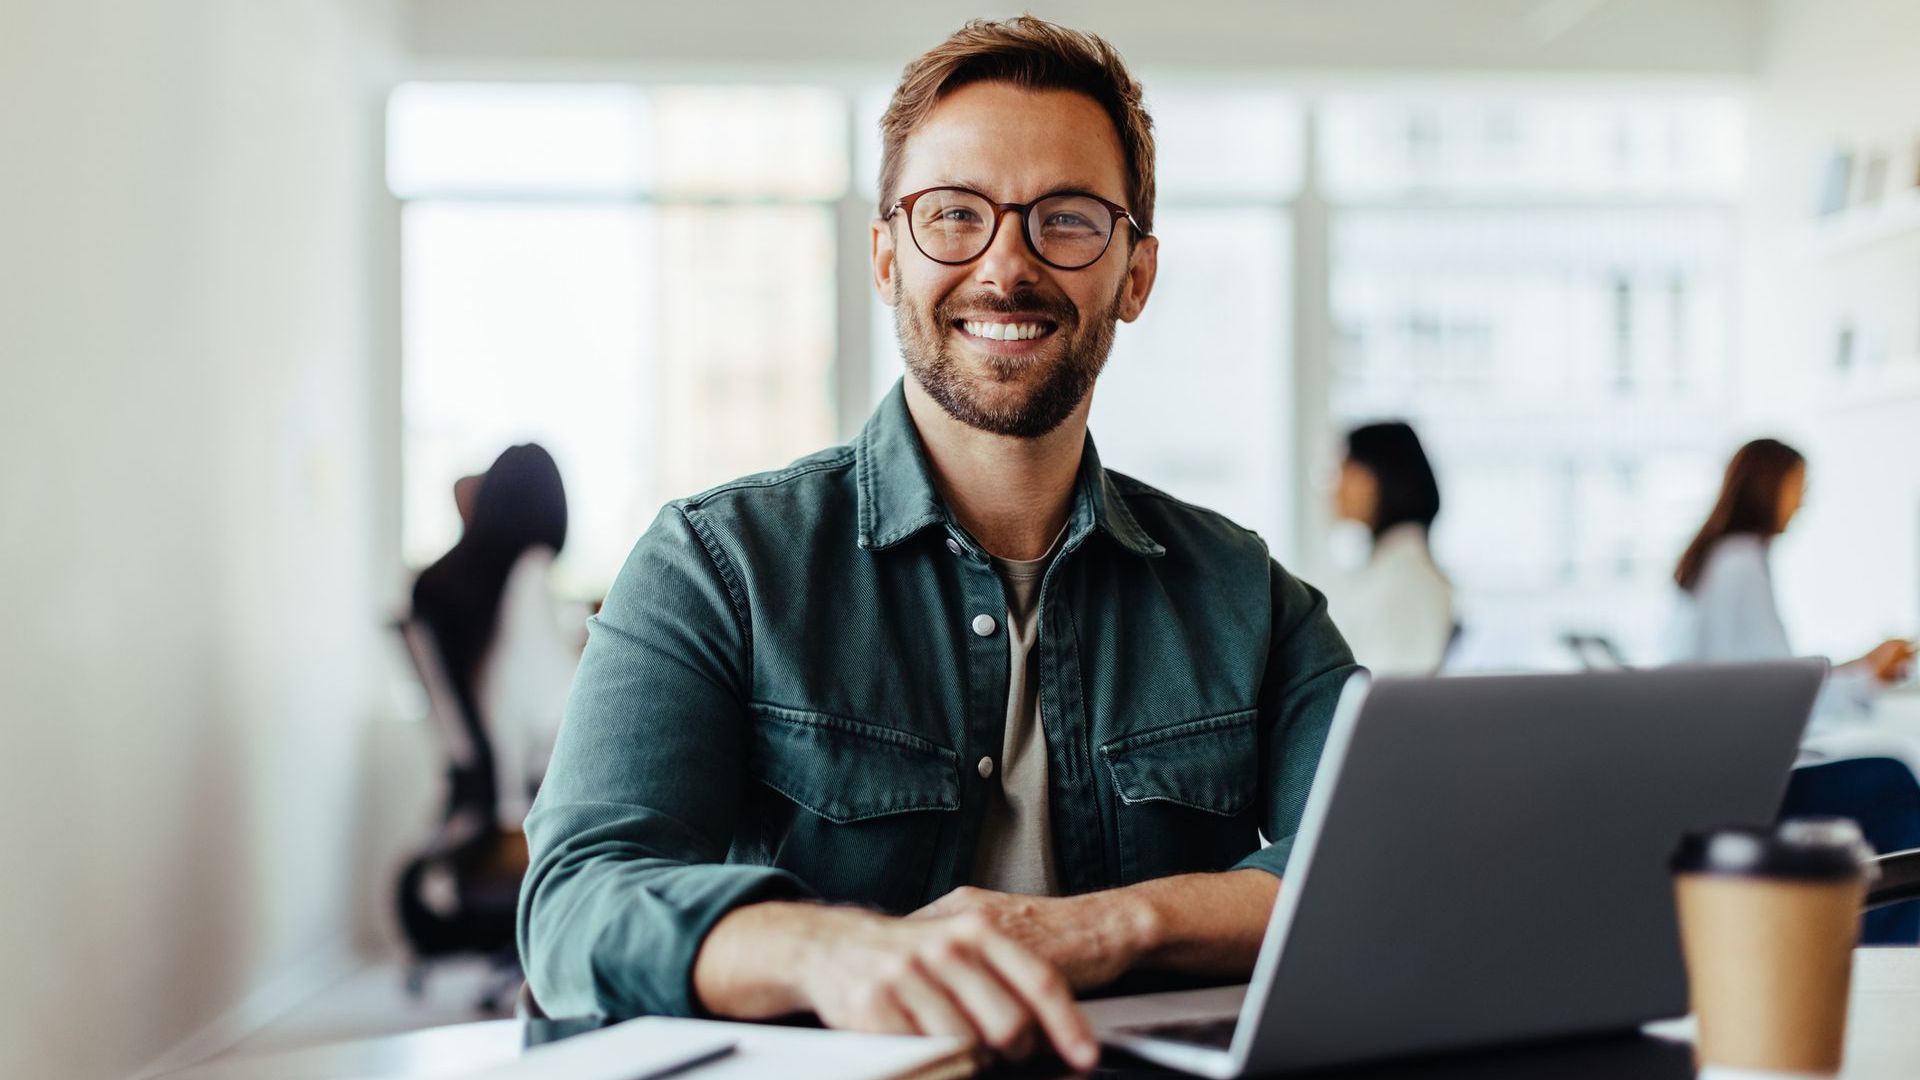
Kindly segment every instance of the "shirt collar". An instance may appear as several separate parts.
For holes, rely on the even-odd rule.
[[[903,380],[897,382],[864,426],[854,445],[859,523],[858,544],[863,550],[885,550],[934,525],[947,525],[951,534],[969,543],[937,495],[923,444],[906,406]],[[1083,451],[1063,549],[1075,546],[1092,530],[1104,532],[1124,549],[1144,557],[1158,557],[1166,550],[1144,531],[1100,462],[1090,433]]]

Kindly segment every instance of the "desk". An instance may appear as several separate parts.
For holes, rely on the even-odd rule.
[[[583,1025],[537,1021],[499,1020],[431,1029],[404,1035],[335,1044],[277,1054],[229,1060],[168,1075],[168,1080],[236,1080],[271,1077],[277,1080],[333,1080],[337,1078],[441,1078],[517,1056],[528,1043],[584,1030]],[[1338,1072],[1341,1080],[1506,1080],[1541,1078],[1662,1080],[1694,1077],[1686,1020],[1649,1025],[1648,1035],[1513,1048]],[[1920,948],[1864,948],[1856,951],[1844,1080],[1913,1080],[1920,1075]],[[995,1069],[988,1075],[1017,1080],[1051,1080],[1064,1075],[1058,1063]],[[1118,1078],[1171,1075],[1112,1061],[1096,1075]],[[697,1069],[683,1075],[699,1080]]]
[[[1920,688],[1902,687],[1882,692],[1875,701],[1871,719],[1818,726],[1803,742],[1803,750],[1820,758],[1837,760],[1861,757],[1889,757],[1903,762],[1920,775]]]

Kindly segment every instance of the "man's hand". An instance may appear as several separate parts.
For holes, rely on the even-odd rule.
[[[1157,916],[1151,905],[1124,889],[1063,898],[1035,897],[962,886],[912,914],[911,919],[936,919],[967,915],[978,916],[1003,935],[1019,943],[1062,973],[1075,990],[1094,989],[1116,980],[1152,949],[1157,935]]]
[[[958,888],[909,917],[916,920],[974,913],[1060,971],[1076,989],[1090,989],[1110,982],[1133,967],[1153,968],[1226,978],[1246,978],[1253,968],[1281,884],[1277,878],[1259,869],[1243,869],[1160,878],[1110,890],[1060,898],[1012,895],[971,887]]]
[[[1009,1056],[1024,1057],[1039,1036],[1046,1037],[1069,1064],[1085,1071],[1098,1063],[1099,1048],[1063,974],[977,913],[904,920],[855,909],[765,902],[738,909],[715,926],[695,963],[695,989],[705,1007],[719,1015],[753,1019],[810,1010],[830,1027],[884,1033],[958,1036],[987,1045]]]

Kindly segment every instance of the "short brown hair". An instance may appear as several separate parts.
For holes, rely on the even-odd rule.
[[[1110,117],[1118,133],[1129,181],[1128,207],[1143,233],[1151,233],[1154,201],[1154,143],[1151,118],[1142,104],[1143,89],[1130,75],[1117,51],[1101,37],[1026,15],[1003,21],[973,20],[905,68],[881,122],[883,140],[879,181],[880,213],[884,216],[896,194],[904,142],[946,94],[970,83],[999,81],[1034,90],[1063,90],[1081,93],[1095,100]]]

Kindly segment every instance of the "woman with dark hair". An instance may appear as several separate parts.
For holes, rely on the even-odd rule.
[[[1673,660],[1701,662],[1783,659],[1794,655],[1774,599],[1769,560],[1771,540],[1785,531],[1802,505],[1806,483],[1806,460],[1797,450],[1775,439],[1760,438],[1743,445],[1729,462],[1718,498],[1701,529],[1683,553],[1673,576],[1681,592],[1670,648]],[[1820,711],[1830,713],[1846,698],[1861,706],[1875,687],[1898,679],[1915,656],[1911,642],[1896,639],[1884,642],[1863,657],[1836,668]]]
[[[1775,603],[1769,561],[1771,540],[1785,531],[1804,502],[1807,466],[1802,454],[1780,441],[1761,437],[1742,446],[1729,462],[1719,495],[1702,528],[1683,553],[1673,576],[1681,594],[1674,625],[1672,651],[1675,660],[1703,662],[1783,659],[1795,655]],[[1842,816],[1855,819],[1877,851],[1899,850],[1920,842],[1920,791],[1910,759],[1893,747],[1859,739],[1853,727],[1823,728],[1813,739],[1817,753],[1792,771],[1780,816]],[[1915,656],[1911,642],[1889,639],[1859,659],[1833,668],[1814,708],[1814,722],[1867,718],[1877,688],[1900,677]],[[1905,904],[1867,914],[1860,939],[1866,944],[1913,944],[1920,935],[1920,904]]]
[[[467,477],[470,517],[456,546],[417,576],[413,592],[413,614],[429,631],[477,752],[474,767],[454,772],[451,797],[455,810],[475,810],[507,829],[518,831],[544,767],[579,652],[579,635],[564,632],[548,581],[550,566],[565,542],[568,516],[564,488],[554,459],[537,443],[509,447],[473,485]]]
[[[1357,427],[1348,434],[1335,495],[1336,516],[1365,526],[1372,538],[1368,562],[1354,578],[1335,591],[1332,614],[1359,662],[1378,674],[1429,674],[1440,668],[1455,627],[1452,588],[1431,557],[1427,534],[1441,507],[1436,477],[1414,430],[1404,422],[1384,422]]]

